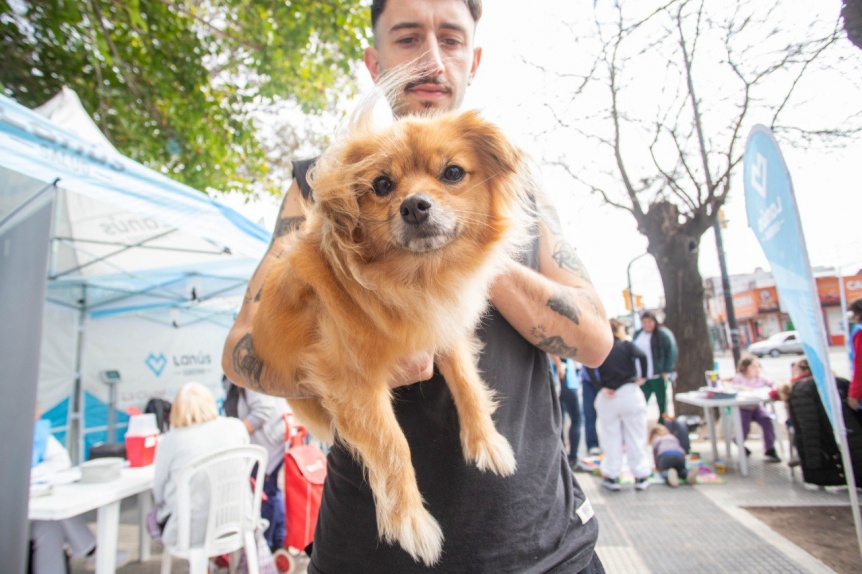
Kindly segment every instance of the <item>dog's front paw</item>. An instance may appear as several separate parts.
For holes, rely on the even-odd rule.
[[[421,505],[419,508],[409,509],[403,508],[398,511],[398,515],[388,527],[383,528],[381,533],[388,542],[396,542],[418,562],[422,562],[429,567],[435,565],[439,560],[442,552],[443,536],[442,530],[435,518]]]
[[[483,438],[472,439],[466,436],[462,437],[462,443],[467,460],[475,462],[478,469],[483,472],[489,470],[501,476],[509,476],[514,474],[517,465],[513,450],[507,439],[495,430],[484,434]]]

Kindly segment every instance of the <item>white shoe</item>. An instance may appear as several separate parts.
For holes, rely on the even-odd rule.
[[[635,490],[643,491],[650,487],[649,477],[643,477],[645,478],[635,479]]]
[[[588,454],[591,456],[596,456],[601,455],[601,449],[597,447],[594,447],[589,449]]]
[[[602,480],[601,486],[609,490],[614,491],[621,491],[621,486],[619,483],[618,479],[614,479],[606,477]]]
[[[128,551],[118,549],[116,555],[116,562],[115,567],[119,568],[126,565],[130,560],[130,555]],[[95,571],[96,559],[96,552],[86,558],[85,569],[89,571]]]
[[[667,472],[667,484],[671,487],[675,487],[679,486],[679,474],[676,468],[670,468]]]

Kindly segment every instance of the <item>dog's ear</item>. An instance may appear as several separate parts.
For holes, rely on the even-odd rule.
[[[356,192],[349,179],[340,177],[336,175],[345,171],[334,164],[338,161],[328,157],[323,161],[319,161],[312,170],[309,177],[315,190],[314,201],[314,207],[329,227],[331,232],[335,233],[341,242],[352,238],[360,220],[360,212]]]
[[[480,156],[482,163],[488,171],[490,176],[495,177],[500,175],[507,176],[517,172],[521,165],[522,159],[522,153],[514,146],[510,142],[499,128],[484,119],[475,111],[468,111],[461,114],[456,120],[460,131]]]

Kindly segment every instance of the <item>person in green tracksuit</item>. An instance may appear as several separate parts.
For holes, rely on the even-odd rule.
[[[633,342],[647,355],[648,373],[641,374],[648,380],[640,387],[648,403],[652,394],[655,393],[659,409],[659,422],[661,423],[664,415],[667,411],[667,377],[674,371],[678,353],[678,349],[674,335],[669,329],[660,325],[652,312],[646,310],[641,316],[641,328],[634,333]]]

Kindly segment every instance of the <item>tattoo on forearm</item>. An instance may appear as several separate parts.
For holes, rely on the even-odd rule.
[[[273,240],[288,234],[294,231],[298,230],[305,218],[301,216],[289,216],[280,218],[276,224],[273,234]]]
[[[254,302],[256,303],[260,301],[263,289],[263,286],[261,286],[254,298]]]
[[[245,292],[243,299],[244,304],[245,303],[249,303],[251,300],[251,294],[250,287],[248,287]]]
[[[233,350],[232,359],[232,364],[235,371],[239,374],[250,384],[255,386],[258,391],[265,392],[261,379],[263,364],[254,353],[253,339],[250,332],[241,338]]]
[[[559,240],[553,249],[552,257],[560,269],[566,270],[576,275],[589,282],[590,278],[583,264],[580,260],[575,251],[565,240]]]
[[[578,349],[570,346],[566,344],[562,337],[554,335],[547,336],[544,331],[544,327],[542,325],[532,328],[531,333],[537,340],[536,346],[544,351],[563,358],[576,358]]]
[[[591,308],[594,316],[600,318],[604,319],[603,315],[599,309],[598,305],[595,300],[591,293],[584,289],[580,288],[576,289],[577,295],[580,299],[587,302]]]
[[[547,302],[548,307],[558,314],[570,320],[576,324],[580,324],[580,318],[581,312],[577,304],[571,296],[562,289],[559,289]]]

